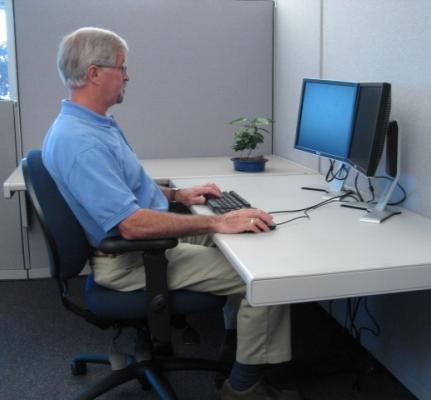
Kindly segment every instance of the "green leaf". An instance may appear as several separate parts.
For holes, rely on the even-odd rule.
[[[264,142],[264,133],[272,133],[258,125],[269,125],[273,122],[270,118],[257,117],[252,120],[248,118],[242,117],[234,120],[229,123],[232,124],[243,125],[235,130],[234,137],[234,143],[232,147],[235,151],[242,151],[247,150],[247,156],[246,158],[250,157],[251,152],[256,148],[258,144]]]
[[[258,143],[263,143],[264,141],[264,136],[261,134],[257,132],[255,135],[255,141]]]
[[[272,120],[267,118],[257,117],[252,122],[252,124],[257,125],[270,125],[272,122]]]
[[[248,123],[250,122],[248,118],[243,117],[239,117],[241,118],[238,118],[229,122],[229,124],[243,124]]]

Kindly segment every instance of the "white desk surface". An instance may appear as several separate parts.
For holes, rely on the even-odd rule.
[[[214,235],[215,242],[246,282],[248,301],[255,306],[273,304],[299,302],[426,289],[431,288],[431,247],[429,242],[431,235],[431,220],[406,210],[380,224],[366,223],[358,221],[364,211],[340,207],[339,203],[334,203],[310,212],[310,220],[302,219],[280,226],[270,233],[229,235],[218,234]],[[274,210],[303,208],[321,201],[321,192],[300,190],[301,186],[322,183],[322,177],[318,175],[301,175],[279,176],[260,175],[247,177],[219,177],[212,180],[225,190],[234,189],[256,207],[269,211]],[[201,183],[202,179],[177,179],[172,182],[178,187],[185,187]],[[211,213],[206,206],[194,206],[193,212],[201,214]],[[301,214],[278,214],[274,219],[279,222]]]
[[[179,178],[209,177],[210,180],[213,176],[257,175],[233,171],[232,163],[229,157],[195,157],[193,158],[148,159],[140,161],[151,177],[160,183],[169,183],[170,179]],[[265,175],[307,174],[314,174],[317,172],[279,156],[271,155],[265,157],[269,159],[266,165]],[[10,198],[15,191],[25,191],[25,186],[21,168],[17,167],[6,180],[3,184],[4,198]]]

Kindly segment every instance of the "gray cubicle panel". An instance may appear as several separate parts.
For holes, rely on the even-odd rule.
[[[130,74],[124,103],[111,109],[140,158],[157,158],[232,155],[233,128],[227,122],[239,116],[272,116],[272,53],[273,1],[267,1],[103,0],[42,0],[20,0],[15,3],[16,36],[22,131],[24,151],[40,146],[45,132],[58,111],[60,100],[67,95],[56,72],[55,59],[59,41],[66,34],[81,26],[96,26],[114,30],[127,40],[130,48],[127,62]],[[272,153],[271,136],[261,148],[264,154]]]
[[[0,196],[0,279],[6,278],[13,279],[26,277],[26,272],[24,269],[23,246],[21,231],[20,210],[19,199],[17,195],[12,199],[6,199]],[[1,145],[0,148],[0,180],[2,183],[16,166],[17,161],[16,159],[14,102],[8,101],[0,101],[0,119],[1,123],[0,134]]]
[[[76,0],[72,2],[67,0],[21,0],[14,3],[22,141],[24,155],[31,148],[40,148],[44,134],[58,112],[60,100],[67,96],[56,71],[55,59],[59,41],[66,34],[81,26],[96,26],[114,30],[128,41],[130,51],[127,60],[130,76],[124,103],[111,109],[140,159],[155,158],[232,155],[233,129],[227,122],[239,116],[272,116],[272,54],[273,2],[268,1],[126,0]],[[39,227],[31,225],[29,231],[30,277],[47,276],[48,261]],[[268,137],[261,149],[264,154],[272,153],[272,138]]]

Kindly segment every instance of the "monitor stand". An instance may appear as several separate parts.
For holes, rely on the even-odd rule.
[[[351,208],[359,209],[368,211],[360,219],[361,222],[380,223],[394,215],[400,214],[401,210],[397,207],[391,206],[388,205],[389,200],[398,183],[400,175],[400,136],[398,121],[391,121],[389,124],[386,137],[386,174],[394,179],[387,186],[377,202],[378,203],[356,202],[345,202],[340,206]]]
[[[401,214],[401,210],[397,207],[387,205],[388,201],[390,197],[397,185],[398,179],[394,179],[386,188],[384,192],[378,202],[375,206],[368,206],[367,210],[368,212],[361,217],[360,222],[381,223],[392,216],[395,215]]]
[[[361,222],[381,223],[382,222],[390,217],[401,213],[401,210],[397,207],[387,205],[388,200],[395,189],[398,181],[397,179],[388,184],[384,192],[377,203],[357,202],[344,202],[340,205],[343,207],[368,211],[360,219]]]
[[[346,169],[346,176],[342,179],[337,179],[335,178],[326,185],[316,185],[304,186],[300,188],[304,190],[318,191],[323,192],[322,199],[326,200],[335,197],[340,197],[344,195],[349,191],[344,188],[344,183],[348,175],[350,167],[346,164],[342,162],[335,162],[338,167],[336,174],[337,175],[341,169]]]
[[[390,206],[387,204],[398,183],[400,175],[400,138],[399,125],[397,121],[392,121],[389,123],[386,140],[386,171],[388,175],[394,178],[387,186],[376,205],[370,205],[367,208],[367,213],[359,219],[363,222],[380,223],[394,215],[400,214],[401,210],[397,207]]]

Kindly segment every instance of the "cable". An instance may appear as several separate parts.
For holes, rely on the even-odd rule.
[[[299,219],[310,219],[308,212],[309,211],[316,209],[324,205],[334,202],[338,201],[346,197],[351,196],[353,192],[349,191],[342,195],[334,196],[316,204],[302,209],[292,210],[285,210],[271,211],[267,214],[276,214],[289,213],[302,212],[305,214],[300,216],[292,218],[288,220],[276,223],[277,226],[289,223]]]
[[[368,177],[368,182],[369,190],[372,196],[372,198],[367,202],[373,202],[375,199],[375,193],[374,188],[372,184],[372,182],[370,177]]]
[[[334,160],[329,160],[329,164],[330,164],[327,172],[325,176],[325,181],[327,182],[331,182],[334,178],[333,170],[334,168],[334,164],[335,164]]]
[[[346,307],[346,311],[344,325],[345,329],[349,331],[352,336],[361,343],[362,336],[362,332],[366,331],[377,337],[381,335],[381,329],[375,317],[371,313],[368,306],[368,297],[360,297],[351,299],[352,298],[347,299]],[[364,310],[371,321],[373,325],[373,327],[362,326],[360,327],[357,326],[356,321],[359,311],[361,302],[363,304]]]
[[[362,330],[370,332],[374,336],[380,336],[381,332],[381,329],[379,325],[374,317],[369,310],[368,305],[368,297],[364,297],[364,308],[368,316],[373,323],[375,328],[375,330],[372,329],[367,327],[361,327],[359,330],[359,334],[360,336]]]
[[[403,195],[401,199],[395,202],[389,202],[388,205],[393,206],[395,206],[400,204],[406,200],[407,196],[406,190],[405,190],[399,182],[397,182],[397,186],[401,191]],[[386,179],[392,181],[393,181],[393,179],[389,177],[385,176],[375,176],[376,179]]]
[[[338,170],[334,173],[335,161],[336,160],[329,160],[330,165],[327,172],[325,176],[325,181],[329,183],[330,181],[331,183],[334,179],[337,180],[344,180],[348,177],[349,171],[349,170],[344,163],[342,164]],[[344,174],[342,175],[340,177],[340,174]]]
[[[355,191],[358,197],[360,202],[363,202],[364,200],[361,194],[358,186],[359,172],[357,172],[356,176],[354,181]]]
[[[310,219],[310,217],[307,212],[308,211],[303,211],[304,215],[292,218],[288,220],[277,223],[276,224],[277,226],[289,223],[299,219],[304,219],[302,218]]]
[[[337,201],[344,199],[344,198],[352,195],[353,194],[352,190],[347,192],[341,195],[337,195],[329,198],[323,201],[307,207],[301,209],[287,210],[283,210],[269,211],[268,214],[274,214],[291,213],[309,211],[316,209],[324,205]]]

